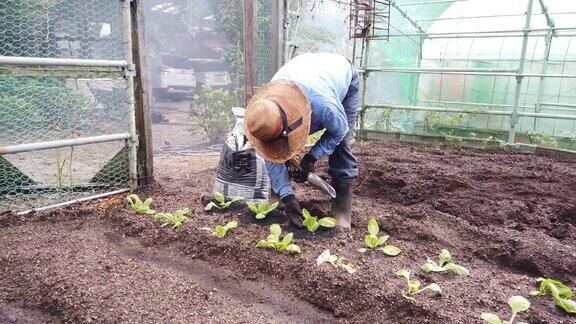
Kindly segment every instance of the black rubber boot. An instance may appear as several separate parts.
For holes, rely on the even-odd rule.
[[[348,178],[350,179],[341,179],[333,180],[332,183],[337,195],[335,199],[332,199],[332,210],[331,214],[335,217],[337,221],[339,226],[343,228],[351,228],[352,219],[351,216],[352,201],[353,191],[353,183],[354,179]]]

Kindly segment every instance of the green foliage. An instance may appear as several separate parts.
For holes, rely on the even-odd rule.
[[[232,203],[242,200],[243,198],[238,196],[227,202],[223,194],[216,192],[214,192],[214,198],[215,202],[211,202],[203,209],[210,212],[213,208],[222,209],[226,209],[230,207]]]
[[[186,130],[193,133],[203,133],[209,140],[210,144],[221,143],[224,139],[225,135],[229,132],[232,120],[231,113],[231,108],[242,104],[237,91],[213,90],[209,86],[203,85],[201,90],[198,94],[194,96],[193,101],[190,106],[190,114],[193,118],[192,124]]]
[[[397,247],[393,245],[385,245],[385,244],[389,238],[389,235],[386,235],[379,237],[378,236],[380,230],[376,219],[373,218],[369,220],[367,227],[368,233],[364,239],[364,245],[368,248],[372,250],[376,249],[380,250],[387,255],[392,256],[396,256],[401,253],[401,250]],[[366,247],[358,250],[363,253],[367,251]]]
[[[244,72],[243,37],[243,0],[212,0],[210,3],[212,10],[221,29],[231,45],[223,51],[223,59],[229,62],[232,69],[232,75],[238,84],[242,84],[244,79],[245,71]]]
[[[555,137],[551,134],[540,134],[532,132],[530,132],[527,134],[530,144],[531,144],[548,147],[550,147],[554,148],[559,146],[559,145]]]
[[[525,298],[521,296],[513,296],[509,298],[508,303],[511,309],[512,313],[511,319],[507,321],[501,320],[499,316],[491,313],[482,313],[480,318],[487,322],[491,324],[512,324],[514,320],[518,313],[528,310],[530,306],[530,302]],[[521,322],[517,324],[522,324]]]
[[[224,225],[216,225],[214,229],[213,229],[206,227],[201,228],[201,229],[210,231],[214,235],[219,237],[220,238],[224,238],[229,230],[233,229],[238,227],[238,222],[234,220],[235,221],[231,221]]]
[[[430,111],[425,113],[424,118],[424,126],[432,130],[435,130],[441,127],[448,126],[456,126],[461,124],[464,118],[464,114],[448,114],[441,112]]]
[[[443,132],[443,134],[445,138],[447,145],[453,147],[459,147],[463,145],[465,143],[464,142],[463,138],[455,134],[454,130],[450,130],[449,132]]]
[[[407,299],[411,301],[416,302],[416,300],[413,296],[426,290],[430,290],[437,294],[442,294],[442,290],[441,290],[440,286],[435,283],[430,284],[422,288],[421,287],[421,283],[418,279],[411,278],[411,275],[409,271],[404,269],[399,269],[396,273],[396,275],[405,278],[407,285],[407,290],[402,292],[402,296]]]
[[[316,261],[317,265],[321,265],[323,263],[328,263],[335,267],[336,268],[341,268],[348,272],[350,274],[354,274],[357,270],[354,265],[350,264],[344,263],[344,259],[335,255],[331,254],[329,250],[324,250],[317,259]]]
[[[144,214],[148,214],[150,215],[155,214],[155,211],[151,208],[153,203],[153,199],[151,198],[147,198],[143,203],[137,194],[131,194],[126,197],[126,200],[131,208],[135,213]]]
[[[313,233],[320,227],[327,228],[331,228],[337,225],[337,220],[331,217],[326,217],[319,219],[316,217],[311,215],[307,209],[303,209],[302,211],[304,219],[302,224],[309,231]]]
[[[157,221],[162,222],[162,227],[169,225],[175,230],[179,229],[188,221],[188,217],[186,216],[189,212],[189,208],[184,208],[172,213],[157,213],[153,215],[153,219]]]
[[[465,276],[469,275],[469,271],[464,267],[456,264],[457,263],[452,262],[452,258],[450,252],[446,249],[442,249],[440,253],[438,259],[438,263],[428,258],[426,262],[421,266],[422,271],[427,273],[432,272],[442,272],[451,271],[461,276]]]
[[[534,291],[530,292],[530,296],[542,296],[550,294],[558,306],[562,308],[566,312],[574,314],[576,313],[576,301],[573,300],[573,294],[572,290],[561,282],[553,279],[538,278],[536,282],[539,282],[539,290]]]
[[[271,204],[267,201],[265,201],[258,203],[258,204],[250,202],[247,203],[248,208],[255,214],[255,218],[258,219],[264,219],[268,213],[269,213],[274,210],[278,206],[278,202]]]
[[[277,224],[272,224],[270,227],[270,233],[266,239],[261,240],[257,243],[256,247],[260,247],[271,248],[275,250],[280,252],[285,251],[285,252],[298,254],[302,251],[298,245],[292,243],[293,233],[287,233],[281,240],[281,227]]]
[[[376,118],[374,126],[376,129],[389,130],[395,130],[398,129],[394,126],[392,118],[393,116],[393,110],[391,109],[382,109]]]

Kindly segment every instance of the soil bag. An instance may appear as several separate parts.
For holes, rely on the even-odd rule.
[[[222,150],[214,184],[214,192],[222,193],[225,197],[230,198],[237,196],[243,197],[247,201],[262,201],[268,199],[269,189],[269,182],[265,162],[254,150],[244,136],[244,128],[243,124],[244,112],[243,108],[235,107],[231,109],[236,119],[236,123],[232,131],[228,136]]]

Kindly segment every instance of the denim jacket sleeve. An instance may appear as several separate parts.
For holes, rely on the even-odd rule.
[[[273,192],[277,194],[281,198],[294,193],[291,184],[291,180],[288,173],[287,169],[283,163],[276,163],[266,162],[266,166],[271,184]]]
[[[349,130],[349,127],[342,103],[335,101],[327,101],[323,103],[324,109],[320,117],[320,121],[325,129],[325,133],[321,137],[310,150],[310,154],[318,160],[324,156],[332,154],[336,147],[345,137]]]

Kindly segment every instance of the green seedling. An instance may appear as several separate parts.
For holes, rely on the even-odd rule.
[[[137,194],[131,194],[126,197],[126,200],[134,212],[140,214],[147,214],[151,215],[156,213],[155,212],[151,207],[153,203],[153,202],[152,198],[147,198],[143,203]]]
[[[373,218],[369,220],[367,227],[368,233],[364,239],[364,243],[366,247],[372,250],[376,249],[380,250],[387,255],[392,256],[396,256],[401,253],[401,250],[397,247],[393,245],[387,245],[385,244],[389,238],[389,235],[378,237],[379,230],[379,226],[376,220]],[[368,249],[364,248],[360,248],[358,252],[365,253]]]
[[[406,279],[407,285],[407,290],[402,292],[402,296],[407,299],[411,301],[416,302],[416,300],[413,296],[426,290],[430,290],[439,295],[441,295],[442,291],[439,285],[435,283],[430,284],[422,288],[421,287],[421,283],[419,280],[411,278],[408,270],[403,269],[399,269],[395,274]]]
[[[354,274],[357,270],[354,265],[343,263],[344,259],[335,255],[331,254],[329,250],[324,250],[317,259],[316,261],[317,265],[321,265],[323,263],[328,263],[335,267],[336,268],[341,268],[345,270],[350,274]]]
[[[268,213],[269,213],[274,210],[278,206],[278,202],[271,204],[267,201],[265,201],[258,203],[258,204],[250,202],[247,203],[248,208],[255,214],[255,218],[258,219],[264,219]]]
[[[232,203],[242,200],[243,198],[238,196],[234,197],[231,201],[226,201],[225,197],[222,193],[214,192],[214,198],[215,202],[211,202],[204,208],[206,211],[210,211],[214,208],[220,209],[224,210],[230,207]]]
[[[514,320],[518,313],[528,310],[530,306],[530,302],[525,298],[521,296],[513,296],[509,298],[508,303],[512,311],[512,315],[509,321],[501,320],[499,316],[494,314],[488,313],[482,313],[480,318],[487,322],[491,324],[512,324]],[[526,324],[522,322],[518,322],[518,324]]]
[[[216,225],[214,229],[213,229],[206,227],[201,228],[199,229],[206,230],[212,232],[212,234],[219,237],[220,238],[224,238],[229,230],[233,229],[238,227],[238,222],[236,221],[231,221],[224,225],[224,226],[220,225]]]
[[[547,294],[550,294],[558,306],[567,312],[572,314],[576,313],[576,301],[572,300],[573,294],[572,290],[561,282],[553,279],[538,278],[536,282],[539,282],[539,290],[534,291],[530,292],[530,296],[543,296]]]
[[[169,225],[176,230],[181,228],[183,224],[188,221],[188,217],[186,216],[189,212],[189,208],[184,208],[172,213],[157,213],[152,216],[155,221],[163,222],[162,227]]]
[[[304,219],[302,223],[304,227],[306,227],[310,232],[314,233],[319,227],[330,228],[336,226],[337,222],[335,218],[330,217],[326,217],[318,219],[318,217],[312,216],[307,209],[303,209],[302,211]]]
[[[451,271],[461,276],[465,276],[469,275],[469,271],[465,267],[455,264],[452,260],[450,252],[446,249],[442,249],[441,254],[440,252],[438,259],[438,263],[428,258],[426,262],[421,266],[422,271],[427,273],[432,272],[442,272]]]
[[[266,239],[261,240],[257,243],[256,247],[264,247],[271,248],[275,250],[280,252],[285,251],[291,253],[299,254],[302,251],[298,245],[292,243],[293,233],[289,233],[285,235],[282,239],[280,238],[281,232],[281,227],[277,224],[272,224],[270,227],[270,233]]]

